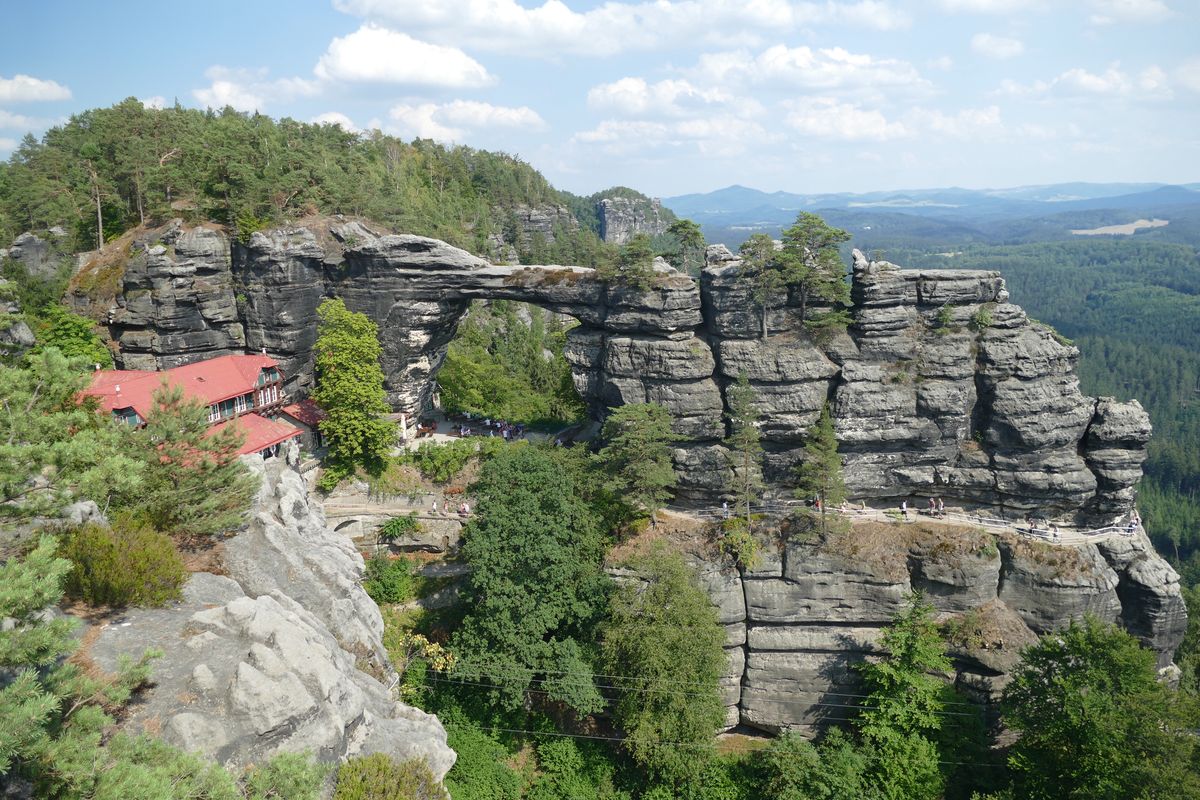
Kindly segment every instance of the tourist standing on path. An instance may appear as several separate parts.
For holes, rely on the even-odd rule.
[[[903,519],[907,521],[909,519],[908,512],[907,500],[905,499],[901,501],[900,508],[900,512]]]

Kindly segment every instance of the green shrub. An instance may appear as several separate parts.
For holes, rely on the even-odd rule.
[[[284,753],[275,756],[261,766],[251,768],[246,774],[244,781],[246,800],[318,800],[321,796],[325,778],[329,771],[329,767],[312,759],[310,755],[297,753]]]
[[[72,562],[73,567],[67,579],[66,592],[69,596],[81,599],[92,605],[127,606],[160,606],[181,596],[181,589],[188,576],[183,562],[171,539],[146,525],[138,523],[119,523],[113,528],[90,523],[65,532],[60,555]]]
[[[434,777],[425,761],[416,759],[398,762],[383,753],[376,753],[369,756],[354,758],[341,765],[338,771],[334,800],[450,800],[447,792]]]
[[[411,573],[411,563],[405,559],[393,559],[381,554],[367,559],[363,587],[371,598],[377,603],[400,603],[413,598],[415,585],[414,577]]]
[[[432,442],[424,442],[415,450],[407,451],[396,458],[397,463],[413,465],[427,478],[435,482],[442,483],[448,482],[464,469],[471,460],[477,458],[481,461],[489,460],[505,447],[506,443],[502,437],[473,437],[454,440],[443,444]]]
[[[410,515],[393,517],[383,524],[378,531],[378,541],[390,543],[398,538],[418,532],[422,528],[416,517],[416,512],[412,512]]]
[[[980,331],[992,325],[993,321],[992,308],[988,305],[981,305],[971,317],[970,322],[970,327],[976,331]]]
[[[735,560],[739,566],[745,569],[753,569],[757,567],[760,561],[760,545],[747,526],[746,519],[739,517],[734,517],[724,521],[722,525],[721,549]]]
[[[942,305],[937,312],[935,319],[936,321],[935,332],[942,334],[948,333],[951,329],[951,325],[953,321],[953,312],[948,305]]]

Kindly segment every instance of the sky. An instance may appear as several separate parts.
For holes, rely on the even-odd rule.
[[[5,6],[7,35],[0,51],[0,157],[7,157],[25,132],[40,133],[74,113],[136,97],[149,105],[223,107],[453,143],[517,154],[558,186],[582,195],[623,184],[657,197],[708,191],[732,184],[803,193],[946,187],[995,188],[1074,181],[1200,181],[1200,0],[571,0],[206,0],[202,3],[38,0]]]

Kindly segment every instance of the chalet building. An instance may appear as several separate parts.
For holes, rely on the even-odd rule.
[[[303,431],[277,418],[287,401],[282,389],[283,377],[275,360],[265,355],[227,355],[162,371],[116,370],[97,370],[93,375],[91,385],[81,394],[98,398],[100,409],[110,412],[116,419],[135,426],[143,425],[153,405],[153,395],[165,382],[168,386],[181,388],[185,397],[200,401],[209,406],[208,418],[214,429],[220,429],[235,419],[247,436],[240,454],[259,453],[266,457],[276,455],[280,444],[289,439],[301,436]]]
[[[318,425],[326,416],[325,412],[311,399],[306,399],[299,402],[284,406],[280,412],[283,420],[296,426],[302,431],[301,442],[309,451],[314,451],[323,446],[323,438]]]

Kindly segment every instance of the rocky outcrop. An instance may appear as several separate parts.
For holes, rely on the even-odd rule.
[[[511,211],[517,227],[515,232],[518,240],[528,247],[533,243],[535,237],[539,237],[547,244],[553,244],[559,235],[571,233],[579,229],[579,223],[566,206],[543,204],[534,206],[518,205]]]
[[[124,724],[130,729],[160,732],[165,741],[239,769],[280,752],[310,751],[326,762],[381,751],[401,759],[424,758],[440,779],[456,759],[437,717],[395,702],[390,690],[396,678],[381,644],[383,626],[379,611],[359,585],[364,562],[346,539],[327,529],[319,505],[310,505],[301,476],[280,458],[264,463],[257,456],[246,459],[264,478],[249,527],[225,544],[225,576],[196,573],[185,587],[183,601],[170,608],[131,610],[104,627],[90,653],[100,667],[113,670],[121,653],[137,654],[152,646],[165,652],[154,664],[153,686],[131,710]]]
[[[1153,551],[1144,535],[1117,537],[1104,544],[1064,548],[1005,537],[998,541],[985,531],[919,524],[898,526],[867,522],[823,538],[811,533],[765,542],[761,565],[744,571],[710,556],[694,561],[725,628],[728,670],[721,683],[730,727],[740,724],[772,732],[794,729],[811,734],[829,720],[847,718],[861,699],[862,688],[854,664],[879,653],[882,630],[903,605],[907,592],[921,590],[951,631],[955,684],[993,710],[1023,649],[1039,636],[1090,614],[1121,624],[1159,655],[1160,666],[1167,666],[1187,627],[1176,573]]]
[[[617,196],[597,200],[596,207],[601,237],[604,242],[618,245],[625,244],[637,234],[643,233],[652,237],[664,233],[674,216],[668,211],[664,210],[659,199]]]
[[[107,314],[110,331],[120,350],[120,366],[126,369],[165,369],[225,354],[245,352],[247,342],[239,314],[230,258],[230,242],[224,233],[212,227],[185,228],[177,222],[138,238],[130,245],[130,254],[124,265],[121,292]]]
[[[856,254],[852,284],[852,326],[845,332],[814,338],[801,318],[799,297],[782,295],[763,312],[748,294],[737,257],[722,246],[711,247],[699,284],[660,263],[652,288],[642,290],[602,282],[588,269],[558,266],[498,266],[434,239],[384,234],[358,222],[328,221],[263,231],[234,246],[218,231],[174,224],[135,241],[109,325],[124,367],[163,367],[243,348],[280,358],[292,395],[303,395],[311,385],[316,306],[324,296],[338,296],[379,323],[388,397],[397,410],[417,415],[430,406],[437,368],[471,300],[508,299],[532,303],[577,319],[566,349],[577,387],[595,417],[622,403],[653,401],[667,406],[683,439],[675,452],[682,502],[719,502],[728,482],[724,438],[725,390],[744,371],[758,396],[768,481],[787,492],[807,431],[827,402],[832,408],[851,495],[886,502],[926,494],[1016,517],[1032,512],[1093,525],[1127,516],[1151,429],[1140,405],[1083,396],[1075,373],[1078,351],[1010,302],[1002,279],[996,271],[906,270]]]
[[[42,280],[54,279],[59,272],[65,259],[61,246],[66,234],[61,228],[55,227],[41,237],[29,231],[18,235],[7,251],[0,249],[0,253],[20,264],[29,275]]]

